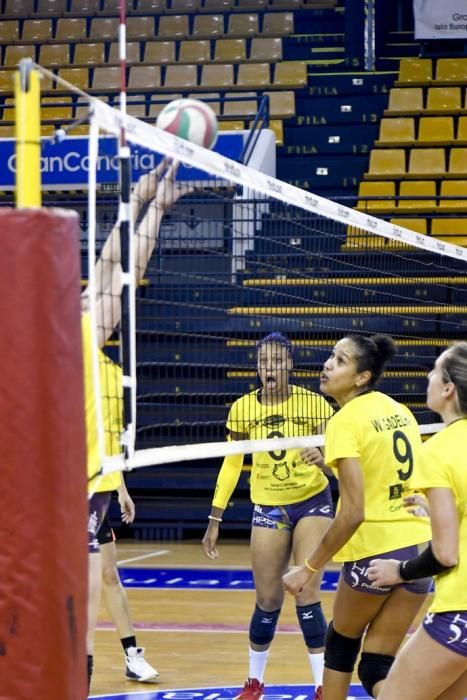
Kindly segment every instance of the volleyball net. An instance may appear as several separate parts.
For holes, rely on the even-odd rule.
[[[442,239],[414,232],[415,219],[388,221],[333,202],[278,180],[271,171],[271,142],[264,131],[252,149],[255,168],[238,162],[245,143],[245,134],[223,135],[217,151],[208,151],[116,110],[96,98],[90,98],[88,238],[85,247],[89,256],[89,299],[96,339],[105,327],[105,353],[123,365],[123,393],[127,391],[123,448],[109,450],[109,441],[103,438],[103,472],[246,452],[269,451],[323,444],[321,435],[310,435],[310,415],[297,416],[292,430],[265,420],[255,440],[226,442],[226,421],[234,401],[259,387],[256,356],[258,340],[272,332],[280,332],[291,341],[294,351],[292,383],[305,391],[318,392],[320,368],[338,339],[349,333],[391,334],[399,350],[380,383],[380,389],[411,407],[424,434],[437,430],[439,418],[425,407],[426,377],[436,357],[448,344],[464,337],[466,320],[467,252],[448,232]],[[96,174],[108,153],[108,139],[119,139],[124,118],[132,194],[126,211],[132,223],[125,254],[130,264],[110,286],[103,280],[114,263],[121,263],[125,245],[108,243],[125,213],[125,205],[108,204],[105,222],[100,218]],[[113,309],[122,306],[110,323],[98,317],[104,295],[114,295]],[[96,380],[105,405],[104,387],[96,369]],[[120,424],[114,420],[115,439],[119,445]],[[121,297],[122,283],[129,291]],[[105,416],[99,418],[104,433]],[[250,418],[243,414],[243,428]]]

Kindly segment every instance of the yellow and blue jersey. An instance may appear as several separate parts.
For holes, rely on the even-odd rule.
[[[354,398],[343,406],[330,420],[326,428],[325,439],[325,462],[339,476],[338,459],[355,458],[359,460],[364,482],[364,497],[365,519],[350,539],[333,558],[338,562],[352,561],[431,540],[431,529],[427,518],[416,518],[403,507],[403,498],[413,490],[413,482],[417,472],[421,440],[418,426],[415,418],[408,408],[383,393],[374,391]]]

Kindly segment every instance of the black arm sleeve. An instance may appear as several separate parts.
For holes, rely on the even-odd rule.
[[[446,566],[439,562],[434,554],[430,543],[426,549],[415,558],[401,562],[399,569],[399,576],[405,581],[409,581],[417,579],[430,577],[436,575],[453,567]]]

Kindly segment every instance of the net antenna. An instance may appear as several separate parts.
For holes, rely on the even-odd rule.
[[[120,195],[118,220],[120,236],[120,246],[122,277],[121,310],[121,359],[123,371],[123,390],[124,428],[121,439],[126,459],[130,459],[134,455],[136,423],[136,342],[135,295],[136,284],[134,263],[133,228],[134,224],[131,214],[131,151],[126,139],[127,117],[126,49],[126,0],[119,0],[119,32],[120,88],[120,112],[121,122],[119,144],[119,191]]]

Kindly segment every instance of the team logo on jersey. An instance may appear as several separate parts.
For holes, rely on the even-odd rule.
[[[280,481],[283,481],[289,478],[290,474],[290,470],[286,462],[282,462],[284,463],[279,463],[274,465],[273,470],[273,476]]]
[[[263,425],[266,427],[276,427],[283,424],[285,420],[283,416],[279,415],[271,415],[273,416],[269,416],[263,420]]]
[[[400,483],[392,485],[389,486],[389,500],[394,500],[399,499],[402,497],[403,491],[403,485]]]

